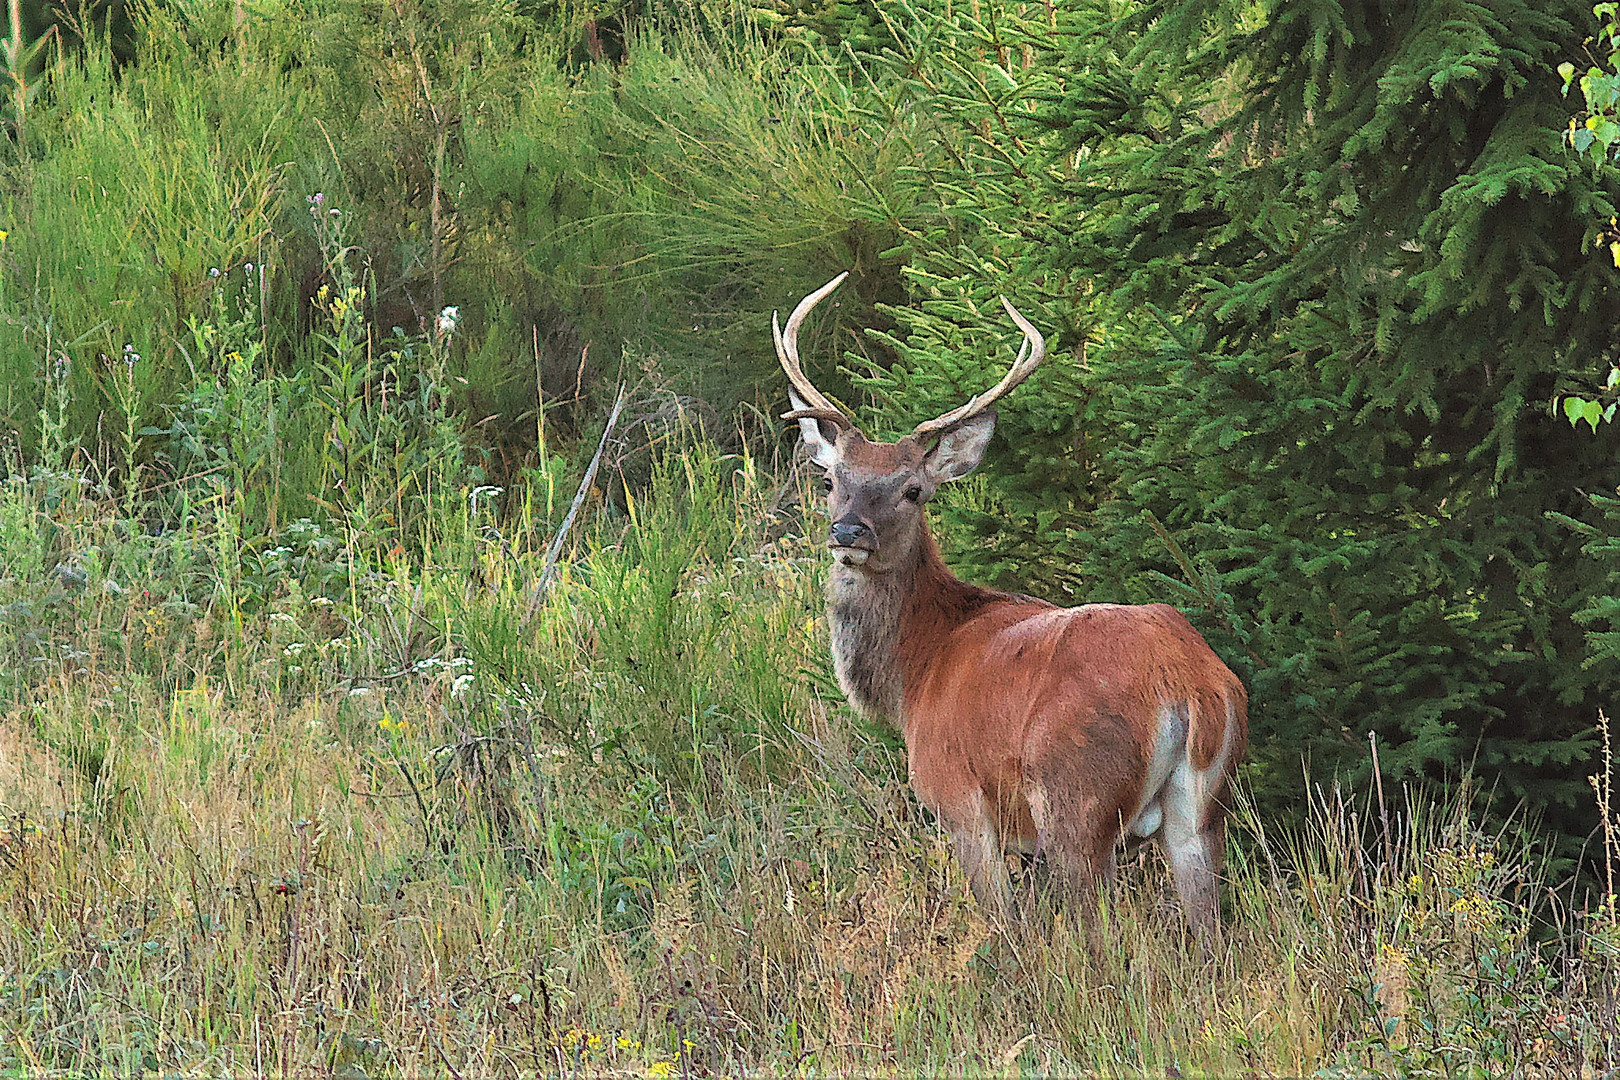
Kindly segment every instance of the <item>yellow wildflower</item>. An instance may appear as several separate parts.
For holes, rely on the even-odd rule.
[[[409,734],[411,730],[410,721],[402,719],[396,719],[385,710],[378,722],[379,728],[386,732],[391,732],[403,735]],[[567,1035],[575,1035],[575,1032],[571,1030]]]
[[[1475,893],[1458,897],[1449,907],[1449,913],[1459,916],[1464,929],[1473,932],[1482,932],[1494,926],[1499,921],[1499,912],[1489,900],[1479,893]]]

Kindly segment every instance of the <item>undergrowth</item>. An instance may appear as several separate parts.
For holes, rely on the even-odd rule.
[[[671,391],[728,414],[772,375],[767,312],[784,296],[850,264],[877,275],[860,307],[900,299],[890,226],[858,219],[849,174],[878,201],[907,151],[865,131],[859,102],[823,46],[764,35],[735,3],[676,4],[627,28],[618,62],[567,62],[572,41],[604,14],[588,4],[529,5],[413,0],[376,4],[331,0],[292,5],[190,0],[134,11],[136,59],[124,65],[97,35],[44,54],[23,123],[0,146],[0,423],[32,461],[44,453],[32,418],[51,388],[37,377],[42,350],[67,358],[60,424],[94,458],[116,456],[109,411],[182,437],[208,404],[188,400],[217,362],[192,330],[248,310],[257,325],[239,366],[265,382],[254,415],[281,418],[263,514],[298,518],[321,486],[327,431],[318,404],[267,392],[278,387],[330,388],[332,304],[358,307],[372,333],[347,345],[379,362],[397,334],[435,347],[393,351],[401,392],[427,378],[499,483],[512,483],[544,453],[536,436],[548,423],[574,437],[591,421],[590,403],[619,371],[658,377]]]

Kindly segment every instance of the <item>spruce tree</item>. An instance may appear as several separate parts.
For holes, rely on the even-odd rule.
[[[912,56],[890,53],[894,75],[945,124],[962,120],[966,150],[932,159],[917,175],[937,198],[939,225],[912,228],[911,264],[926,310],[912,319],[903,368],[879,381],[942,397],[973,376],[946,346],[989,325],[989,295],[1002,290],[1043,312],[1072,356],[1087,339],[1085,369],[1052,376],[1009,410],[1013,474],[1039,460],[1040,484],[1002,483],[1003,523],[1089,599],[1177,601],[1250,683],[1256,707],[1252,781],[1267,806],[1285,806],[1303,773],[1366,781],[1375,739],[1386,784],[1478,773],[1505,810],[1521,802],[1572,839],[1586,833],[1593,720],[1620,683],[1615,664],[1595,662],[1577,612],[1592,620],[1612,591],[1572,522],[1597,523],[1589,496],[1616,488],[1614,443],[1572,430],[1555,405],[1615,362],[1620,280],[1602,235],[1620,200],[1615,167],[1577,160],[1562,142],[1570,114],[1555,67],[1592,31],[1583,3],[1294,2],[1000,7],[922,17]]]

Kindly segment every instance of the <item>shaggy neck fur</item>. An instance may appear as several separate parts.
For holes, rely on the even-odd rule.
[[[836,674],[847,697],[863,715],[905,729],[905,701],[949,633],[984,606],[1002,595],[958,580],[944,564],[926,523],[912,560],[884,573],[871,573],[841,564],[834,565],[828,585],[828,609]]]

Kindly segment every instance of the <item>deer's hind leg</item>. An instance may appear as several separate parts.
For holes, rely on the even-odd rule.
[[[1075,791],[1072,784],[1063,786],[1037,781],[1026,787],[1031,813],[1037,828],[1037,854],[1049,862],[1054,882],[1061,891],[1079,903],[1083,915],[1089,915],[1099,890],[1110,886],[1115,876],[1115,846],[1118,819],[1117,812]]]
[[[1219,929],[1219,885],[1225,850],[1225,800],[1233,734],[1231,711],[1219,753],[1202,770],[1187,759],[1172,772],[1162,798],[1164,817],[1161,838],[1171,865],[1177,891],[1190,926],[1206,943]]]
[[[1173,785],[1165,800],[1165,818],[1161,839],[1170,863],[1177,892],[1188,923],[1200,938],[1206,938],[1219,927],[1219,877],[1225,849],[1225,819],[1219,811],[1211,816],[1191,795]]]

